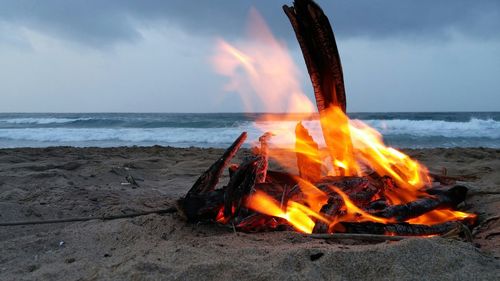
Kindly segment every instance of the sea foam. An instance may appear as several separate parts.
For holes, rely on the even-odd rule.
[[[65,116],[24,116],[18,114],[14,116],[0,116],[0,147],[69,145],[78,146],[155,145],[218,147],[228,146],[243,130],[248,132],[250,142],[255,141],[264,131],[272,131],[276,133],[273,143],[282,146],[290,146],[294,144],[294,131],[297,121],[276,121],[258,122],[253,118],[248,118],[243,115],[194,115],[120,114],[107,115],[103,114],[92,114]],[[462,121],[394,119],[373,119],[361,120],[378,130],[389,144],[398,147],[441,147],[464,146],[473,147],[477,146],[500,147],[500,122],[491,118],[472,118]],[[315,120],[303,122],[318,143],[323,144],[319,122]]]

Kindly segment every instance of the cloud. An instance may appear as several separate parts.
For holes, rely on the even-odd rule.
[[[0,22],[26,27],[57,37],[75,41],[92,46],[103,47],[123,41],[128,42],[140,39],[140,28],[161,24],[178,27],[197,36],[209,36],[218,35],[231,38],[238,38],[242,33],[250,6],[255,6],[264,16],[273,30],[278,36],[293,41],[292,30],[280,7],[284,4],[291,4],[291,0],[242,1],[223,0],[201,1],[173,0],[166,1],[160,0],[77,0],[73,1],[61,0],[18,0],[20,1],[0,1]],[[500,0],[442,0],[438,1],[430,0],[342,0],[330,1],[318,1],[332,21],[338,38],[366,37],[371,39],[384,38],[415,38],[419,40],[445,39],[455,33],[481,40],[500,39]]]

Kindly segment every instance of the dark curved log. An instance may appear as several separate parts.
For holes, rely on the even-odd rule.
[[[320,118],[324,139],[336,171],[340,175],[356,175],[356,169],[350,165],[346,168],[336,164],[336,160],[345,163],[353,163],[353,149],[348,126],[348,118],[343,114],[334,114],[335,108],[339,108],[342,112],[346,113],[346,99],[343,74],[339,53],[332,28],[328,19],[319,6],[313,0],[295,0],[291,7],[284,5],[283,9],[290,21],[302,51],[313,87]],[[335,120],[331,120],[332,114],[335,115]]]
[[[317,106],[320,114],[324,111],[332,106],[339,106],[345,113],[346,109],[346,99],[343,74],[340,58],[332,28],[328,19],[321,9],[314,1],[308,0],[295,0],[292,7],[284,5],[283,9],[290,21],[302,51],[314,90]]]

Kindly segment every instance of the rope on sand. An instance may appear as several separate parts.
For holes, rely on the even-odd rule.
[[[130,218],[152,214],[162,214],[173,213],[177,212],[177,208],[173,207],[168,207],[170,208],[149,211],[132,213],[119,215],[100,216],[84,217],[80,217],[57,219],[48,220],[26,221],[2,222],[0,222],[0,226],[13,226],[32,225],[45,224],[74,222],[96,220],[113,220],[117,219]]]

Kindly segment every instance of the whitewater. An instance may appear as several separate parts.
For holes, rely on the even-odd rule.
[[[248,131],[250,143],[265,131],[271,131],[281,127],[274,139],[274,145],[285,146],[293,145],[294,139],[290,137],[299,118],[290,120],[259,122],[260,114],[228,113],[195,114],[153,113],[29,113],[0,114],[0,148],[25,147],[71,146],[83,147],[92,146],[102,147],[121,146],[148,146],[157,145],[181,147],[224,147],[231,143],[242,131]],[[349,113],[351,119],[359,119],[379,131],[387,144],[400,148],[465,147],[481,147],[500,148],[500,112],[461,112],[459,113]],[[322,144],[320,129],[316,119],[303,122],[318,142]]]

